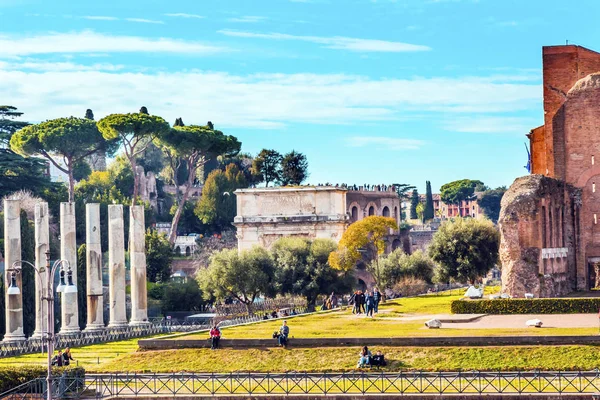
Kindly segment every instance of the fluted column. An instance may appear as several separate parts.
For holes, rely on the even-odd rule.
[[[35,265],[38,272],[35,277],[35,329],[32,338],[41,338],[47,329],[47,312],[46,307],[42,298],[45,294],[46,274],[49,273],[46,269],[46,254],[49,249],[49,225],[48,204],[44,202],[35,205]]]
[[[124,247],[124,236],[123,205],[108,205],[108,210],[109,258],[109,290],[110,316],[109,327],[118,327],[127,325],[126,310],[125,254]]]
[[[95,331],[104,329],[103,308],[102,258],[100,222],[100,205],[96,203],[86,204],[86,284],[87,308],[86,331]]]
[[[61,259],[67,261],[72,273],[73,284],[77,285],[77,259],[76,234],[75,203],[63,202],[60,205],[60,237]],[[61,293],[61,325],[60,334],[69,334],[76,333],[80,331],[78,315],[78,297],[77,293]]]
[[[130,325],[140,325],[148,323],[147,309],[146,266],[145,241],[145,231],[144,210],[144,206],[132,206],[130,209],[130,239],[129,243],[130,265],[131,298],[132,308]]]
[[[5,315],[6,327],[6,331],[4,337],[4,342],[12,342],[25,340],[23,325],[22,278],[21,274],[16,274],[16,282],[21,292],[19,294],[9,295],[8,292],[11,282],[11,272],[6,270],[11,268],[14,262],[21,259],[21,240],[20,217],[20,200],[4,200],[4,228],[5,250],[5,297],[6,311]]]

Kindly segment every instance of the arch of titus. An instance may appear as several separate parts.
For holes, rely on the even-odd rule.
[[[123,209],[123,205],[108,205],[109,302],[110,312],[108,327],[119,327],[143,325],[148,323],[147,312],[145,240],[144,233],[144,206],[130,206],[130,231],[131,303],[132,307],[131,318],[128,324],[126,313],[126,287]],[[86,272],[87,320],[85,332],[99,331],[105,328],[103,312],[102,253],[101,249],[100,210],[99,204],[86,204]],[[33,338],[41,338],[46,329],[46,308],[42,304],[42,283],[44,279],[46,259],[46,253],[49,248],[49,216],[47,203],[38,203],[35,207],[35,266],[38,271],[43,271],[35,280],[36,317]],[[4,200],[5,264],[5,288],[9,288],[11,276],[9,269],[21,259],[20,200]],[[67,261],[73,272],[73,283],[77,286],[77,253],[75,231],[75,203],[60,203],[60,258]],[[11,342],[26,340],[23,328],[22,294],[17,295],[9,295],[5,292],[6,316],[6,330],[3,341]],[[61,327],[60,334],[66,335],[79,333],[77,293],[62,293],[61,310]],[[19,273],[16,281],[22,293],[22,281]],[[23,264],[22,268],[31,268],[31,266]]]

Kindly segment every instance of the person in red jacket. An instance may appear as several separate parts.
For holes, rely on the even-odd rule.
[[[214,325],[210,331],[211,345],[211,349],[214,350],[218,348],[221,335],[220,331],[216,325]]]

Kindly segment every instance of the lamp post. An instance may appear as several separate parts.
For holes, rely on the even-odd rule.
[[[54,278],[57,268],[60,268],[60,281],[58,287],[56,287],[56,292],[61,293],[77,293],[77,289],[73,282],[73,273],[67,260],[57,260],[50,266],[50,252],[46,251],[46,265],[38,269],[34,264],[24,260],[18,260],[13,263],[11,268],[6,271],[11,273],[10,285],[7,290],[7,295],[20,295],[20,290],[16,282],[16,276],[21,272],[23,264],[27,265],[33,268],[36,272],[37,279],[40,279],[40,284],[42,288],[42,301],[46,301],[47,323],[45,337],[47,344],[47,400],[52,400],[52,359],[54,351]],[[42,277],[45,277],[46,282],[42,282]],[[43,331],[42,336],[45,336]]]

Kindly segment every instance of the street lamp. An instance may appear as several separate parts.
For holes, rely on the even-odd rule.
[[[24,260],[18,260],[13,263],[11,268],[6,271],[11,273],[10,287],[6,290],[8,295],[18,295],[21,293],[16,281],[16,276],[21,272],[23,264],[30,266],[36,271],[36,274],[42,288],[41,300],[46,301],[47,323],[47,330],[45,333],[45,337],[47,344],[47,400],[52,400],[52,358],[54,351],[54,277],[58,268],[60,268],[60,281],[55,290],[59,293],[77,293],[77,288],[73,283],[73,272],[67,260],[57,260],[50,266],[50,252],[46,250],[46,265],[38,268],[33,264]],[[45,277],[45,282],[42,281]]]

